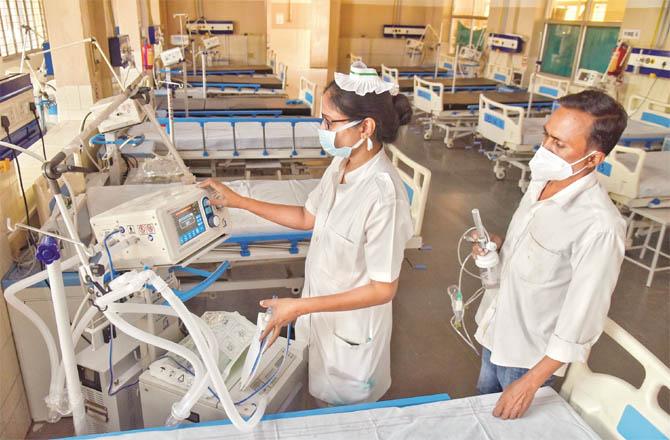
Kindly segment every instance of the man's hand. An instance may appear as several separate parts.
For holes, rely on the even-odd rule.
[[[240,208],[244,198],[223,183],[212,178],[208,178],[202,182],[198,183],[197,187],[213,190],[218,197],[210,197],[210,203],[214,206],[221,206],[233,208]]]
[[[271,318],[260,338],[262,340],[273,331],[270,339],[266,345],[266,349],[272,345],[280,335],[281,328],[291,322],[295,321],[301,314],[301,306],[304,300],[297,298],[283,298],[279,299],[267,299],[260,302],[261,307],[268,308],[272,308]]]
[[[473,257],[482,256],[489,252],[488,250],[482,249],[477,241],[478,237],[477,231],[473,231],[470,235],[470,238],[474,243],[472,247],[472,253]],[[503,242],[503,238],[495,234],[489,233],[489,239],[496,244],[498,250],[500,250]]]
[[[493,415],[503,419],[516,419],[523,416],[531,404],[537,391],[541,385],[537,385],[533,379],[527,374],[509,385],[502,394],[494,408]]]

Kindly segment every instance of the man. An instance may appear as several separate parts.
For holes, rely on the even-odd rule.
[[[509,419],[521,417],[529,407],[539,387],[551,384],[556,376],[562,376],[570,362],[586,362],[591,348],[602,332],[624,254],[625,222],[597,180],[594,171],[616,144],[627,124],[627,116],[622,106],[603,92],[589,90],[560,98],[560,106],[546,122],[544,142],[530,163],[532,181],[511,221],[505,239],[491,235],[501,251],[501,269],[500,288],[485,294],[476,317],[478,328],[475,337],[484,347],[478,388],[481,393],[503,392],[494,410],[494,416]],[[485,254],[476,245],[474,254]]]

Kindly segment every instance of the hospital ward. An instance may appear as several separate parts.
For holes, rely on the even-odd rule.
[[[670,440],[670,0],[0,0],[0,440],[49,439],[150,440],[405,440]]]

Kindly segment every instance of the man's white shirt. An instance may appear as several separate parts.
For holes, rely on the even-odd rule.
[[[501,252],[501,281],[499,289],[486,292],[476,316],[478,327],[475,338],[492,352],[491,363],[507,367],[531,368],[546,356],[564,363],[586,361],[591,348],[602,332],[624,255],[625,222],[592,172],[576,181],[549,199],[537,201],[547,181],[532,181],[510,223]],[[560,376],[564,375],[567,365],[563,365],[555,374]]]

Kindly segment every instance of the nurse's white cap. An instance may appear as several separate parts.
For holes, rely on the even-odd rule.
[[[392,95],[398,94],[398,87],[396,84],[382,80],[375,69],[369,68],[362,62],[356,61],[351,65],[349,74],[335,73],[335,83],[342,89],[346,91],[354,92],[358,95],[363,96],[369,93],[373,93],[380,94],[388,91]]]

